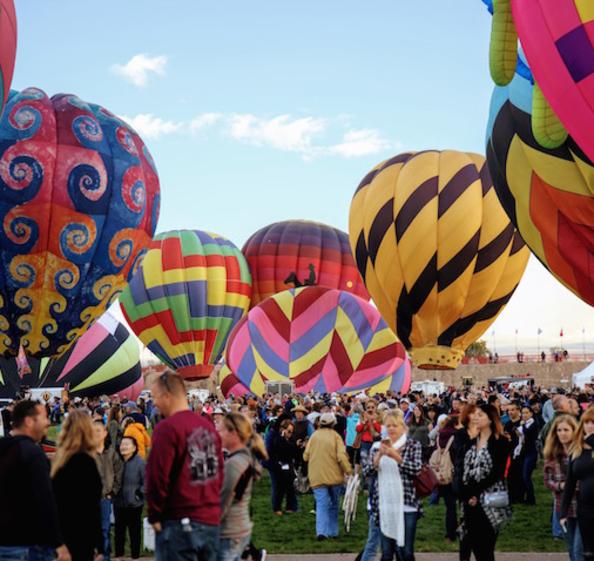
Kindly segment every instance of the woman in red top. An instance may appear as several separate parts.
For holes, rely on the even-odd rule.
[[[377,405],[374,399],[368,399],[365,403],[365,409],[363,415],[363,420],[356,427],[356,432],[361,434],[360,441],[361,439],[361,463],[363,464],[374,442],[381,438],[381,424],[378,419],[377,414]]]

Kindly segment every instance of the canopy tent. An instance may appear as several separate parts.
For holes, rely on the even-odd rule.
[[[585,369],[572,375],[572,385],[575,387],[584,388],[588,384],[594,384],[594,361],[585,368]]]

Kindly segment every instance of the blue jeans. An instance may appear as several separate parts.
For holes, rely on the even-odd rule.
[[[101,499],[100,503],[101,515],[101,526],[103,537],[103,544],[104,550],[103,557],[103,561],[110,561],[111,543],[110,535],[111,523],[111,517],[112,503],[111,499]]]
[[[438,486],[439,496],[443,497],[446,507],[446,517],[445,521],[446,531],[445,536],[452,541],[457,540],[457,507],[456,509],[457,502],[451,484],[443,485]]]
[[[559,515],[557,511],[556,512],[553,507],[552,520],[552,534],[553,538],[561,539],[565,539],[564,534],[559,522]]]
[[[360,561],[374,561],[379,547],[381,543],[381,532],[380,528],[376,523],[372,516],[370,515],[369,519],[368,536],[366,544],[361,557]]]
[[[570,559],[570,561],[584,561],[581,535],[578,526],[576,518],[567,518],[567,532],[564,532],[563,536],[566,544]]]
[[[0,561],[52,561],[55,557],[55,549],[45,546],[0,546]]]
[[[242,538],[235,539],[229,538],[221,538],[219,544],[218,561],[240,561],[243,552],[250,542],[251,536],[249,535]]]
[[[391,561],[397,556],[398,561],[414,561],[414,545],[416,530],[418,516],[418,512],[404,512],[405,534],[405,543],[404,547],[397,546],[395,540],[387,537],[381,534],[382,553],[381,561]]]
[[[338,519],[339,517],[339,503],[342,490],[342,485],[335,485],[331,486],[321,486],[313,489],[316,506],[316,534],[319,536],[334,537],[338,537],[339,527]]]
[[[219,526],[215,526],[192,521],[190,525],[190,531],[186,531],[179,520],[171,520],[162,522],[162,531],[156,534],[156,548],[155,555],[156,561],[217,561],[217,557],[219,545]]]

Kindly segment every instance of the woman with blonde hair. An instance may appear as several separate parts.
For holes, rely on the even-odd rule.
[[[221,517],[220,532],[219,561],[238,561],[250,540],[253,526],[249,512],[250,502],[254,480],[261,476],[261,466],[258,460],[267,459],[267,452],[262,438],[254,432],[252,424],[246,416],[237,412],[226,414],[220,424],[219,431],[223,447],[228,454],[224,466],[224,480],[221,492]]]
[[[570,459],[560,512],[560,524],[564,529],[569,527],[568,520],[571,502],[575,494],[576,487],[579,483],[579,493],[577,497],[577,521],[582,540],[584,560],[594,560],[594,554],[594,503],[594,407],[590,406],[583,414],[569,450]]]
[[[422,512],[421,505],[416,493],[413,481],[422,468],[422,447],[419,442],[407,437],[407,427],[402,412],[398,410],[385,412],[383,419],[383,426],[387,435],[381,442],[377,442],[372,446],[368,460],[363,469],[370,482],[369,500],[370,514],[368,541],[361,560],[374,559],[377,542],[381,539],[382,561],[390,561],[396,557],[405,561],[414,561],[414,545],[417,521]]]
[[[565,414],[555,418],[547,437],[544,450],[544,485],[552,491],[554,499],[554,515],[558,521],[563,493],[566,484],[569,461],[569,448],[577,431],[578,424],[573,416]],[[575,492],[567,512],[567,522],[565,526],[564,537],[571,561],[583,561],[581,537],[577,525],[576,513],[577,505],[577,497]]]
[[[101,523],[100,501],[102,494],[102,484],[95,458],[98,442],[90,415],[84,410],[76,409],[70,412],[63,425],[51,471],[54,492],[64,541],[71,553],[72,561],[91,561],[97,553],[103,554],[103,537]]]

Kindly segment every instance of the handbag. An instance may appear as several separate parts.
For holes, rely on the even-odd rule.
[[[507,490],[499,490],[501,491],[485,492],[483,496],[483,502],[486,507],[497,508],[505,508],[509,506],[509,496]]]
[[[304,494],[309,493],[310,489],[310,483],[307,474],[303,468],[303,466],[296,467],[296,475],[293,482],[295,491],[299,494]]]
[[[428,464],[423,464],[422,468],[413,481],[413,484],[418,498],[423,498],[431,495],[438,485],[438,478],[434,472]]]

